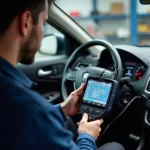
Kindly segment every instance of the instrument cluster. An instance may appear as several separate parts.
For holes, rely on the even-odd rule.
[[[130,77],[132,81],[136,81],[141,80],[146,70],[146,66],[142,63],[133,61],[126,61],[123,65],[123,77]],[[114,71],[114,65],[110,65],[109,68],[109,70]]]

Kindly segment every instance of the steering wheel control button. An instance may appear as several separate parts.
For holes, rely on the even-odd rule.
[[[70,72],[68,76],[69,80],[75,80],[76,73],[74,72],[71,72],[71,74]]]
[[[105,71],[102,75],[103,78],[111,78],[112,77],[112,73],[108,71]]]
[[[103,74],[103,78],[109,78],[109,74]]]

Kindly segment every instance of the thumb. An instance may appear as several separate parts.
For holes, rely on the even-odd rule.
[[[85,121],[86,123],[88,120],[88,114],[84,113],[82,117],[81,121]]]
[[[75,91],[78,93],[80,93],[82,90],[83,92],[83,90],[85,86],[85,84],[83,82],[80,87]]]

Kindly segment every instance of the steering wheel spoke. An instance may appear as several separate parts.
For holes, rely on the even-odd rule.
[[[66,80],[68,81],[72,81],[73,83],[76,79],[76,71],[71,71],[73,72],[68,72],[66,75]]]

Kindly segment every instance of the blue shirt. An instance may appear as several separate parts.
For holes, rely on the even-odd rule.
[[[51,150],[49,149],[58,150],[95,150],[96,148],[95,142],[92,136],[88,134],[79,134],[76,145],[72,139],[72,133],[66,129],[65,129],[64,125],[65,117],[60,106],[61,105],[52,105],[47,102],[44,97],[39,94],[33,90],[32,91],[33,82],[28,79],[24,74],[15,68],[4,59],[0,58],[0,119],[1,117],[0,126],[0,149],[5,150]]]

